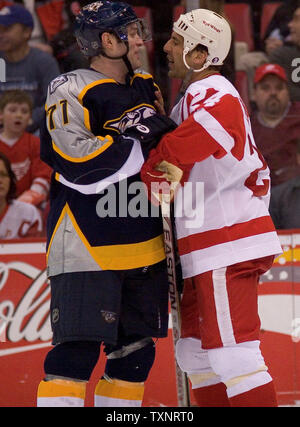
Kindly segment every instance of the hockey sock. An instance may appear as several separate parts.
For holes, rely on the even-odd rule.
[[[125,381],[114,379],[105,379],[101,378],[96,386],[94,399],[95,407],[141,407],[144,391],[144,383],[137,383]]]
[[[77,381],[66,379],[57,379],[45,380],[41,381],[38,388],[37,399],[37,407],[83,407],[85,398],[86,386],[86,381]]]
[[[229,400],[226,391],[226,387],[224,383],[216,384],[198,388],[194,388],[192,391],[198,407],[230,407]]]
[[[229,399],[231,407],[278,407],[277,401],[276,394],[274,387],[273,381],[268,382],[268,383],[252,389],[248,391],[234,396]]]

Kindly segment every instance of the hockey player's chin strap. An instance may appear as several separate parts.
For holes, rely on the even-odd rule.
[[[134,71],[130,62],[128,58],[129,49],[129,45],[128,42],[124,41],[124,42],[126,46],[126,52],[122,57],[123,60],[128,70],[130,77],[133,77],[134,73]]]
[[[134,71],[126,53],[122,58],[128,70],[130,76],[131,78],[134,74]]]
[[[190,50],[187,46],[183,51],[183,60],[184,64],[188,70],[191,70],[193,72],[200,72],[207,68],[211,65],[211,61],[207,60],[206,61],[200,69],[194,69],[189,66],[186,61],[186,56],[189,52]]]
[[[116,60],[123,59],[124,62],[128,70],[129,74],[132,77],[134,75],[134,71],[130,62],[128,58],[129,47],[128,42],[124,42],[124,43],[126,46],[126,53],[123,55],[115,57],[112,57],[108,55],[103,51],[102,50],[101,55],[107,58],[112,60]]]
[[[186,47],[183,51],[183,60],[184,64],[188,70],[182,82],[182,84],[179,93],[179,97],[183,96],[190,82],[193,72],[197,73],[202,71],[209,67],[211,64],[211,62],[207,60],[206,61],[200,69],[194,69],[189,66],[186,61],[186,56],[190,50],[190,49]]]

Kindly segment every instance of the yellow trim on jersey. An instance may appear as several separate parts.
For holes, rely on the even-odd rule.
[[[83,109],[84,119],[84,124],[86,128],[90,131],[91,131],[90,119],[89,110],[85,107],[82,105]]]
[[[154,77],[150,74],[137,73],[131,78],[130,83],[131,85],[133,81],[136,77],[142,77],[140,78],[147,79],[152,78]]]
[[[116,80],[112,79],[100,79],[102,80],[97,80],[85,86],[81,91],[78,96],[78,99],[81,104],[82,104],[83,100],[83,98],[88,90],[95,86],[106,83],[117,83]]]
[[[89,243],[79,227],[73,214],[67,202],[59,218],[50,241],[46,256],[48,258],[53,239],[58,228],[61,223],[64,216],[68,214],[74,228],[83,243],[94,260],[100,267],[103,270],[119,270],[137,268],[157,263],[165,259],[165,251],[164,249],[163,234],[143,242],[138,243],[114,245],[100,246],[92,247]]]
[[[53,140],[52,139],[52,144],[53,150],[59,154],[64,159],[75,163],[79,163],[87,161],[96,157],[107,149],[113,142],[113,138],[109,135],[104,136],[106,137],[97,136],[98,139],[103,142],[103,141],[107,140],[108,141],[97,150],[90,154],[79,158],[70,156],[66,154],[55,144]]]
[[[152,78],[153,80],[153,76],[150,74],[146,74],[138,73],[134,75],[131,79],[130,84],[132,84],[133,80],[137,77],[144,78],[142,79],[147,79]],[[159,90],[160,90],[159,86],[153,81],[153,85]]]
[[[66,212],[68,215],[71,221],[74,228],[80,239],[83,243],[92,257],[95,261],[100,267],[102,269],[103,269],[99,262],[99,260],[95,259],[95,257],[92,250],[94,248],[92,248],[78,225],[76,220],[67,202],[66,207]]]
[[[95,261],[100,267],[102,270],[102,267],[99,262],[95,258],[92,251],[92,248],[87,240],[81,231],[71,210],[67,202],[63,209],[56,225],[50,241],[46,256],[47,260],[48,259],[51,246],[55,235],[57,230],[59,227],[63,219],[66,214],[68,215],[76,232],[83,243],[89,252],[92,257]]]
[[[154,238],[144,242],[128,244],[114,245],[93,247],[92,249],[95,255],[96,262],[101,261],[101,264],[104,269],[117,270],[137,268],[157,263],[165,259],[165,254],[163,242],[163,234]]]
[[[95,86],[106,83],[117,83],[116,80],[112,79],[101,79],[103,80],[98,80],[91,83],[84,87],[80,93],[79,92],[78,99],[79,103],[82,105],[84,112],[84,124],[86,128],[90,131],[91,131],[90,119],[89,112],[87,108],[83,106],[83,98],[89,89],[90,89]]]
[[[141,107],[145,106],[151,108],[154,112],[155,110],[155,109],[152,104],[143,103],[124,111],[120,116],[112,120],[108,120],[108,121],[104,123],[103,128],[115,131],[120,134],[121,134],[121,131],[118,129],[114,127],[110,127],[109,124],[112,123],[118,122],[129,112],[136,110]]]
[[[52,242],[57,231],[67,211],[67,204],[66,204],[63,209],[60,215],[53,232],[49,243],[46,255],[46,259],[48,259],[50,250],[52,243]],[[57,174],[56,172],[55,177]]]

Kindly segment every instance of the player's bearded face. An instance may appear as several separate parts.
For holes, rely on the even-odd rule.
[[[187,69],[183,62],[183,37],[174,32],[173,32],[170,38],[164,47],[164,51],[167,55],[169,70],[168,75],[170,77],[184,79]]]

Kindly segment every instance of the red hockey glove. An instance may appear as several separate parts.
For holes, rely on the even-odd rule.
[[[175,193],[179,186],[184,174],[181,168],[174,164],[166,161],[161,158],[161,155],[154,150],[152,150],[147,161],[143,166],[141,170],[141,178],[146,185],[149,199],[156,206],[164,200],[169,202],[173,200]]]

